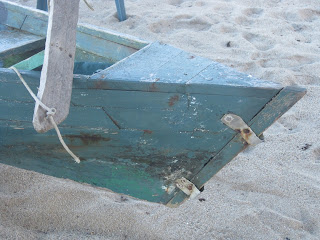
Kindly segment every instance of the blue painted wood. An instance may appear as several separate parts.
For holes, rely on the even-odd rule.
[[[306,91],[305,89],[297,87],[286,87],[278,93],[252,120],[248,121],[248,124],[253,131],[259,136],[270,126],[287,111],[298,101],[305,95]],[[194,177],[190,179],[199,189],[214,175],[220,170],[237,155],[248,146],[241,136],[239,132],[225,147],[222,148],[220,152],[213,157]],[[176,207],[189,198],[186,194],[181,191],[176,191],[174,198],[169,201],[167,205],[171,207]]]
[[[126,20],[127,16],[126,18],[126,14],[124,0],[115,0],[117,11],[119,21],[123,21]]]
[[[226,95],[230,94],[236,96],[245,96],[269,98],[275,95],[282,87],[281,85],[260,80],[234,70],[204,58],[198,57],[168,45],[156,42],[147,46],[134,54],[105,70],[91,76],[88,85],[89,88],[114,89],[160,92],[174,92],[194,94]],[[238,78],[244,79],[242,81],[236,80]]]
[[[101,28],[99,27],[86,24],[79,24],[77,29],[78,31],[88,35],[94,36],[109,41],[113,42],[136,49],[140,49],[148,45],[150,42],[143,40],[140,39],[136,37],[121,33],[116,32],[108,29]]]
[[[11,4],[7,2],[0,2],[0,23],[1,25],[5,25],[19,29],[20,29],[24,21],[26,16],[24,13],[20,12],[10,11],[8,8]],[[12,5],[13,7],[16,8],[16,5]]]
[[[147,42],[131,36],[83,24],[79,24],[77,30],[77,47],[85,51],[95,54],[99,58],[109,58],[108,62],[116,62],[126,57],[147,45]],[[46,36],[48,16],[46,12],[34,10],[30,8],[26,8],[10,2],[0,1],[0,14],[1,12],[0,24],[19,29],[32,34],[44,37]]]
[[[64,151],[53,131],[41,135],[34,132],[31,122],[34,105],[33,101],[14,72],[8,69],[0,69],[0,162],[58,177],[67,178],[103,187],[138,198],[175,206],[187,199],[186,195],[176,188],[175,181],[182,177],[189,179],[199,188],[246,146],[239,134],[226,126],[220,120],[223,115],[230,112],[238,115],[245,120],[258,135],[303,96],[304,90],[297,88],[284,88],[277,84],[259,80],[204,58],[198,57],[179,49],[160,43],[146,44],[129,37],[115,34],[98,29],[80,26],[78,30],[79,59],[89,62],[100,62],[115,63],[114,65],[89,77],[81,74],[74,75],[72,103],[69,116],[66,121],[59,125],[66,142],[75,153],[81,157],[83,163],[75,164]],[[17,5],[0,1],[1,22],[3,26],[11,24],[32,33],[41,35],[46,28],[46,15],[41,12],[22,8]],[[31,87],[35,91],[39,84],[40,73],[33,71],[20,71]],[[110,53],[116,46],[121,50]]]
[[[94,73],[99,70],[102,70],[112,65],[112,63],[108,61],[108,59],[93,54],[79,49],[76,49],[75,59],[74,74],[92,75]],[[32,70],[36,69],[40,71],[43,64],[44,58],[44,50],[40,52],[39,52],[32,56],[14,65],[17,69],[22,70]]]
[[[47,24],[47,19],[44,20],[30,15],[26,15],[25,19],[21,28],[21,30],[40,36],[44,37],[46,36],[47,28],[48,22]]]
[[[70,146],[83,160],[80,166],[74,164],[60,147],[54,132],[50,132],[46,135],[36,135],[31,125],[31,121],[34,104],[15,74],[10,70],[0,68],[0,96],[3,100],[0,105],[1,117],[0,128],[4,135],[0,140],[2,142],[0,159],[11,159],[0,161],[7,164],[59,177],[63,177],[103,187],[135,197],[166,204],[173,206],[185,200],[186,196],[175,189],[175,180],[181,177],[192,179],[207,166],[212,158],[222,151],[238,134],[222,124],[220,118],[227,112],[233,112],[241,116],[246,121],[250,121],[267,103],[270,99],[253,97],[212,95],[204,94],[191,94],[115,90],[86,89],[87,78],[74,79],[74,86],[70,116],[60,126],[64,137]],[[35,91],[40,74],[35,72],[22,71],[23,75]],[[233,150],[227,150],[227,159],[216,165],[221,167],[232,159]],[[206,173],[209,177],[214,174]],[[45,150],[45,156],[41,150]]]
[[[95,54],[99,56],[102,56],[108,59],[109,62],[113,62],[114,63],[132,54],[138,50],[130,47],[122,47],[110,41],[107,41],[98,37],[86,34],[82,32],[77,32],[77,47],[84,50]]]
[[[4,29],[0,30],[0,58],[2,58],[6,57],[10,55],[18,54],[29,51],[37,49],[44,47],[45,41],[46,40],[42,37],[37,36],[16,30],[12,29]]]
[[[48,11],[48,9],[47,0],[37,0],[37,9],[43,10],[44,11]]]

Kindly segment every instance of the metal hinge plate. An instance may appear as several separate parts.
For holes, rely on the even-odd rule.
[[[236,131],[239,131],[243,139],[250,145],[254,145],[258,144],[262,142],[259,138],[252,130],[243,120],[242,118],[234,114],[226,114],[222,117],[221,121],[226,125],[232,129]]]
[[[200,192],[196,186],[191,182],[185,178],[183,177],[177,180],[176,181],[176,186],[186,194],[191,197],[189,198],[192,199],[196,197],[196,196],[200,194]]]

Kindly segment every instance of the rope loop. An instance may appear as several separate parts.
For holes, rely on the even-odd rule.
[[[19,71],[13,66],[11,66],[10,69],[12,69],[18,76],[30,94],[35,101],[48,112],[46,112],[47,117],[50,121],[56,131],[57,134],[60,141],[60,142],[65,149],[74,159],[77,163],[80,163],[80,159],[73,153],[65,143],[63,139],[59,129],[53,118],[56,112],[56,109],[54,108],[50,108],[48,107],[43,103],[41,101],[32,91],[21,75]]]
[[[46,115],[48,116],[46,117],[53,116],[54,116],[56,112],[56,109],[54,108],[50,108],[50,111],[47,111]]]

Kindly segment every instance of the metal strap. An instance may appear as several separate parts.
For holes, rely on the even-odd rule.
[[[250,145],[254,145],[258,144],[262,142],[259,138],[252,130],[243,120],[242,118],[234,114],[226,114],[222,117],[221,121],[226,125],[232,129],[239,132],[244,140]]]
[[[200,192],[194,184],[185,178],[183,177],[177,180],[176,181],[176,186],[186,194],[191,197],[189,198],[192,199],[196,197]]]

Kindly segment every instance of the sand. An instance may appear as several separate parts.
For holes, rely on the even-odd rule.
[[[123,198],[118,195],[94,187],[15,168],[0,164],[0,238],[5,239],[292,239],[320,239],[320,55],[320,6],[318,0],[249,0],[195,0],[191,1],[175,0],[125,0],[128,20],[121,23],[117,21],[114,0],[90,0],[96,11],[90,11],[81,0],[80,21],[111,29],[151,41],[158,40],[222,63],[257,77],[287,85],[299,85],[308,89],[307,95],[271,127],[265,133],[265,142],[241,153],[206,184],[205,189],[198,198],[188,201],[177,209],[171,209],[161,205]],[[35,6],[35,0],[14,0],[24,5]],[[206,200],[200,202],[199,197]]]

